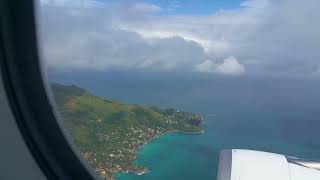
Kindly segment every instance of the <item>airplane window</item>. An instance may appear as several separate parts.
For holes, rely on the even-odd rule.
[[[318,48],[320,40],[319,1],[312,0],[308,1],[290,0],[277,1],[271,0],[200,0],[137,0],[127,1],[105,0],[37,0],[37,22],[41,58],[56,104],[56,110],[60,113],[64,125],[82,156],[102,179],[131,180],[149,179],[156,180],[168,179],[173,180],[215,179],[219,180],[242,179],[288,179],[289,175],[299,180],[306,179],[320,179],[319,163],[320,155],[320,121],[319,117],[320,107],[320,57]]]

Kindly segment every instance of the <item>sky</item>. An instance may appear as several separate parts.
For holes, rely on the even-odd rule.
[[[126,71],[192,73],[229,76],[254,76],[258,75],[269,76],[320,77],[320,21],[319,0],[167,0],[39,0],[37,12],[41,53],[46,69],[53,72],[78,71]]]

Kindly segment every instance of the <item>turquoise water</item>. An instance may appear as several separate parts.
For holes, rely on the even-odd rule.
[[[320,86],[317,80],[285,79],[255,78],[216,78],[206,77],[172,76],[119,75],[110,74],[109,76],[103,75],[96,75],[92,77],[76,77],[63,78],[63,83],[73,83],[89,89],[98,95],[131,103],[139,103],[164,107],[172,107],[202,114],[204,118],[203,127],[206,133],[197,135],[193,134],[170,133],[155,139],[138,151],[136,163],[147,167],[150,172],[140,176],[132,173],[116,175],[118,180],[192,180],[196,179],[215,180],[218,161],[218,152],[223,149],[240,148],[267,151],[295,156],[303,158],[320,158],[320,130]],[[215,114],[215,117],[209,117],[210,114]],[[92,81],[93,77],[97,81]]]
[[[144,166],[150,168],[150,172],[141,176],[134,174],[121,174],[116,177],[120,180],[157,179],[157,180],[164,179],[188,179],[192,180],[197,179],[215,179],[218,160],[218,154],[221,149],[240,148],[260,150],[286,154],[301,157],[320,158],[320,143],[316,143],[312,144],[308,137],[303,137],[299,142],[299,135],[304,135],[299,132],[290,134],[286,128],[281,126],[279,122],[275,123],[275,117],[270,117],[270,114],[264,114],[260,113],[252,114],[243,114],[246,112],[235,112],[235,116],[226,114],[217,113],[217,117],[205,119],[205,133],[198,135],[176,133],[168,134],[156,139],[149,144],[145,145],[138,153],[138,157],[136,163]],[[256,115],[257,120],[242,120],[247,119]]]

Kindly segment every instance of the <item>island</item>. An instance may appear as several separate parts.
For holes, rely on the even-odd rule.
[[[202,120],[200,115],[193,113],[180,111],[172,108],[164,109],[135,104],[126,104],[114,100],[110,100],[96,96],[84,89],[73,85],[64,85],[53,83],[51,85],[55,101],[57,105],[57,109],[60,113],[64,124],[84,158],[93,168],[102,179],[109,180],[114,179],[114,175],[120,172],[142,174],[148,171],[146,167],[139,166],[133,163],[136,158],[136,153],[139,148],[155,137],[171,131],[176,131],[196,133],[202,132],[201,124]]]

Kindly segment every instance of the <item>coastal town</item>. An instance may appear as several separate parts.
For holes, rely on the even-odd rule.
[[[106,151],[99,154],[94,153],[90,152],[81,153],[88,163],[92,165],[99,176],[106,180],[113,179],[115,174],[119,172],[129,173],[135,173],[139,175],[149,172],[147,168],[132,163],[136,158],[136,151],[144,145],[154,138],[164,134],[168,132],[175,131],[188,132],[201,133],[201,129],[199,128],[192,129],[192,124],[183,122],[189,122],[192,120],[201,122],[201,118],[199,115],[185,112],[176,111],[169,115],[163,115],[162,118],[169,126],[165,128],[163,127],[149,128],[145,127],[141,128],[136,128],[132,127],[127,130],[125,135],[122,133],[120,129],[114,131],[114,132],[102,134],[97,134],[98,141],[101,143],[108,143],[108,141],[117,141],[117,143],[110,144],[110,145]],[[176,125],[180,127],[178,128],[174,126],[170,127],[170,125]],[[176,119],[182,117],[185,119]],[[99,161],[102,157],[103,161]]]

